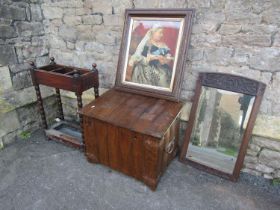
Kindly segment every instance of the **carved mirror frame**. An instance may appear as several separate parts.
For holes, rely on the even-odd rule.
[[[256,119],[261,103],[262,99],[266,86],[265,84],[258,81],[235,75],[222,73],[200,73],[196,85],[195,93],[189,119],[188,125],[185,134],[183,143],[180,154],[179,160],[185,164],[189,164],[197,168],[202,169],[208,172],[219,176],[225,178],[235,181],[239,178],[240,172],[242,168],[244,159],[246,154],[247,147],[251,137],[253,129]],[[255,98],[249,118],[247,125],[242,138],[241,144],[234,167],[233,172],[230,174],[196,162],[187,158],[186,156],[192,133],[194,127],[199,100],[201,92],[203,86],[208,87],[220,89],[228,91],[250,95],[255,97]]]

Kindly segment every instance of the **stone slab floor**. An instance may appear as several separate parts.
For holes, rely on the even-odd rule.
[[[176,160],[172,163],[161,180],[156,192],[152,192],[143,184],[133,179],[100,165],[89,164],[81,152],[58,143],[46,140],[42,131],[36,131],[30,139],[20,140],[0,151],[0,210],[7,210],[13,209],[28,210],[36,209],[41,210],[72,209],[76,210],[87,209],[120,209],[124,210],[137,209],[240,209],[248,210],[253,209],[263,209],[267,210],[280,209],[280,192],[279,187],[270,187],[266,181],[250,176],[242,175],[238,183],[233,183],[205,173],[188,166],[182,164]]]

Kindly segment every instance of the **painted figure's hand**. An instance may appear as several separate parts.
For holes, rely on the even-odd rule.
[[[160,59],[159,58],[159,56],[157,55],[148,54],[147,57],[148,62],[151,61]]]
[[[164,65],[165,64],[169,64],[171,60],[164,56],[159,56],[158,59],[160,63],[160,64]]]

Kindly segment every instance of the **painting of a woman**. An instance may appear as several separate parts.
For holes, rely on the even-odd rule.
[[[134,53],[129,57],[127,68],[125,80],[130,82],[147,85],[166,88],[170,88],[171,81],[172,75],[172,66],[174,59],[171,53],[170,47],[164,41],[164,33],[165,27],[160,25],[155,24],[148,30],[138,45]]]
[[[117,69],[115,87],[117,90],[164,99],[179,101],[181,87],[183,83],[185,65],[190,37],[191,21],[194,13],[194,9],[138,9],[126,10],[126,16],[124,24],[122,42],[120,46],[120,51]]]

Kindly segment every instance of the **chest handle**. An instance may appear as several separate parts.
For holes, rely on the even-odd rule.
[[[174,151],[175,145],[175,136],[172,140],[172,142],[171,140],[167,146],[166,145],[165,151],[169,154],[170,154]]]

